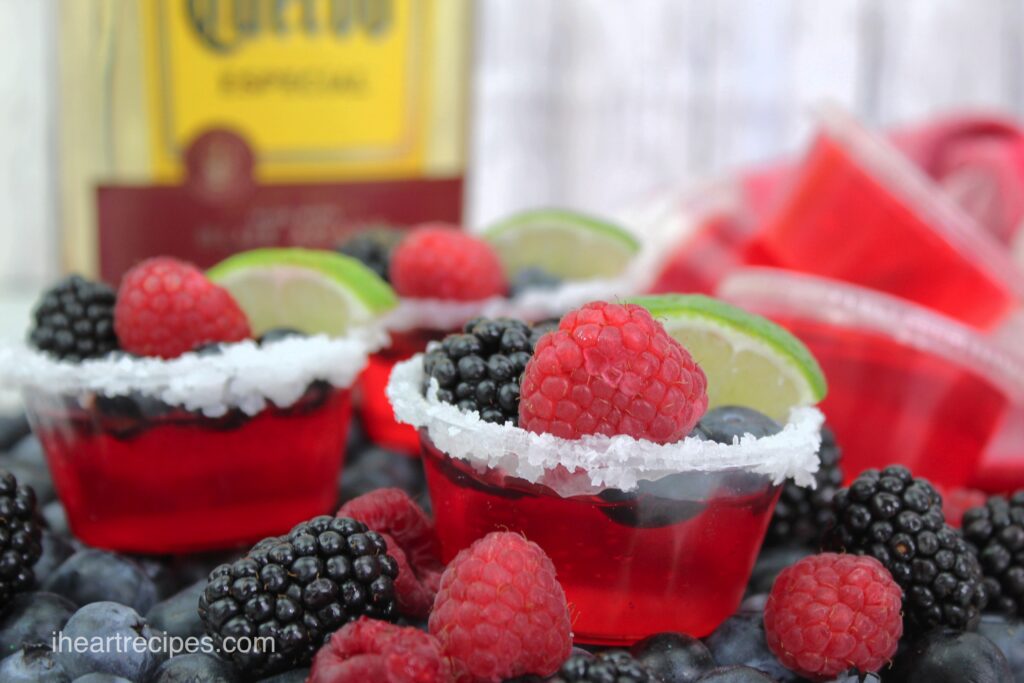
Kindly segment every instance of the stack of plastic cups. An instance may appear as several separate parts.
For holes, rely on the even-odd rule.
[[[889,294],[946,316],[945,322],[959,322],[976,329],[1001,356],[1024,358],[1018,344],[1024,325],[1024,280],[1005,246],[980,226],[932,181],[886,141],[867,132],[839,110],[827,109],[821,113],[819,134],[802,164],[795,168],[788,192],[747,247],[746,262],[813,274]],[[973,432],[990,434],[989,452],[962,483],[1001,489],[1024,484],[1024,440],[1012,436],[1019,431],[1024,411],[1005,400],[995,427]],[[900,335],[901,318],[894,317],[892,335]],[[886,464],[880,454],[870,460],[873,467]],[[736,285],[726,283],[720,290],[728,295]],[[973,444],[963,459],[974,461]],[[1016,400],[1012,392],[1004,392],[1004,398]]]
[[[781,323],[807,344],[821,364],[829,382],[829,393],[821,407],[844,449],[844,471],[849,481],[866,468],[898,463],[942,486],[963,487],[971,482],[1010,405],[1024,398],[1024,360],[997,346],[990,338],[955,320],[904,299],[836,280],[770,268],[749,268],[734,272],[721,283],[718,293],[722,298]]]

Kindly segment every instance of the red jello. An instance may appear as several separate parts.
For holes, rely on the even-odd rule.
[[[302,399],[285,409],[268,406],[251,417],[234,408],[224,417],[212,418],[147,399],[125,397],[79,401],[30,390],[25,395],[27,413],[44,448],[55,483],[75,536],[91,546],[141,553],[177,553],[247,544],[270,535],[285,533],[297,522],[333,510],[351,410],[348,391],[319,382],[312,384]]]
[[[629,644],[657,632],[678,631],[700,637],[709,634],[739,606],[780,490],[767,479],[738,472],[684,476],[703,479],[704,495],[687,495],[684,487],[673,498],[608,490],[597,496],[562,497],[546,487],[505,477],[493,469],[479,475],[473,468],[438,451],[428,440],[424,440],[424,462],[444,560],[448,561],[463,548],[495,529],[517,531],[541,546],[551,558],[575,616],[573,628],[576,642],[609,645]],[[659,487],[663,494],[673,487],[666,485]]]
[[[371,355],[367,366],[359,378],[357,385],[359,393],[359,412],[363,427],[371,441],[386,448],[413,456],[419,456],[419,436],[413,427],[397,422],[386,394],[388,379],[395,364],[423,351],[429,341],[443,338],[444,332],[429,330],[418,330],[409,332],[393,332],[391,336],[392,342],[390,347]]]
[[[870,290],[827,279],[768,269],[751,269],[736,272],[722,283],[718,295],[783,324],[807,345],[823,368],[830,390],[821,406],[843,449],[843,469],[849,481],[864,469],[897,463],[907,465],[915,474],[951,488],[968,485],[1009,403],[1024,393],[1024,367],[1021,362],[966,326],[914,304]]]
[[[1024,295],[1024,277],[1015,269],[1007,252],[987,231],[980,227],[935,184],[883,140],[872,135],[838,112],[829,110],[822,118],[822,130],[804,161],[795,171],[790,191],[747,249],[747,261],[835,278],[897,295],[982,329],[994,329],[1020,309]]]

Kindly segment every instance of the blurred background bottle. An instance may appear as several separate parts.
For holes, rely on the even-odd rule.
[[[139,258],[170,253],[206,266],[236,251],[266,245],[293,244],[331,246],[356,227],[372,224],[406,225],[425,220],[459,221],[463,204],[470,21],[469,0],[62,0],[59,13],[61,248],[64,267],[114,281]]]

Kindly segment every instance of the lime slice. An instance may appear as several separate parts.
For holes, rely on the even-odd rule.
[[[582,280],[621,275],[640,248],[640,243],[628,231],[612,223],[566,210],[544,209],[518,213],[490,227],[482,234],[495,248],[510,279],[526,268],[537,268],[567,280]]]
[[[645,307],[690,352],[706,374],[708,381],[709,408],[726,405],[738,405],[753,408],[777,420],[785,422],[792,407],[816,404],[823,399],[827,391],[826,381],[819,365],[806,346],[790,333],[773,322],[715,299],[699,295],[670,295],[633,298],[631,302]]]
[[[289,327],[311,334],[343,335],[350,327],[361,325],[394,307],[398,301],[388,284],[357,260],[334,252],[294,248],[267,248],[240,253],[221,262],[208,271],[208,278],[229,290],[248,316],[254,335],[259,335],[273,328]]]

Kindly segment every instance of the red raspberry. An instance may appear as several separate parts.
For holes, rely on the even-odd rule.
[[[487,242],[460,231],[454,226],[439,224],[429,224],[415,230],[395,248],[390,264],[390,279],[397,293],[406,297],[464,301],[475,301],[506,294],[507,285],[498,256]]]
[[[125,274],[119,289],[114,313],[116,333],[123,349],[137,355],[173,358],[208,342],[234,342],[252,337],[246,315],[228,291],[209,281],[201,271],[192,265],[172,258],[160,257],[141,262]]]
[[[402,489],[386,488],[376,490],[358,497],[343,505],[337,513],[339,517],[348,517],[360,520],[371,529],[384,535],[389,547],[388,553],[394,556],[399,566],[399,575],[395,582],[396,596],[400,611],[407,616],[420,618],[427,616],[433,603],[443,568],[433,524],[419,506]]]
[[[554,565],[540,547],[512,532],[492,532],[458,554],[445,570],[429,622],[429,630],[441,641],[443,653],[451,658],[456,680],[465,683],[492,683],[529,674],[547,676],[556,671],[569,654],[572,646],[571,624],[564,592],[557,580]]]
[[[441,654],[440,645],[436,638],[420,630],[361,617],[356,621],[348,624],[333,634],[327,644],[315,655],[307,683],[445,683],[449,683],[451,676],[450,664]]]
[[[864,672],[877,672],[895,653],[903,630],[901,590],[889,572],[874,557],[825,553],[805,558],[783,570],[775,581],[765,606],[764,621],[767,643],[783,665],[805,677],[828,679],[852,667]]]
[[[557,330],[542,336],[525,370],[521,385],[520,426],[532,432],[553,434],[566,439],[577,439],[586,434],[627,435],[660,443],[671,443],[686,437],[707,408],[706,377],[690,355],[645,309],[636,305],[595,302],[564,315]]]

